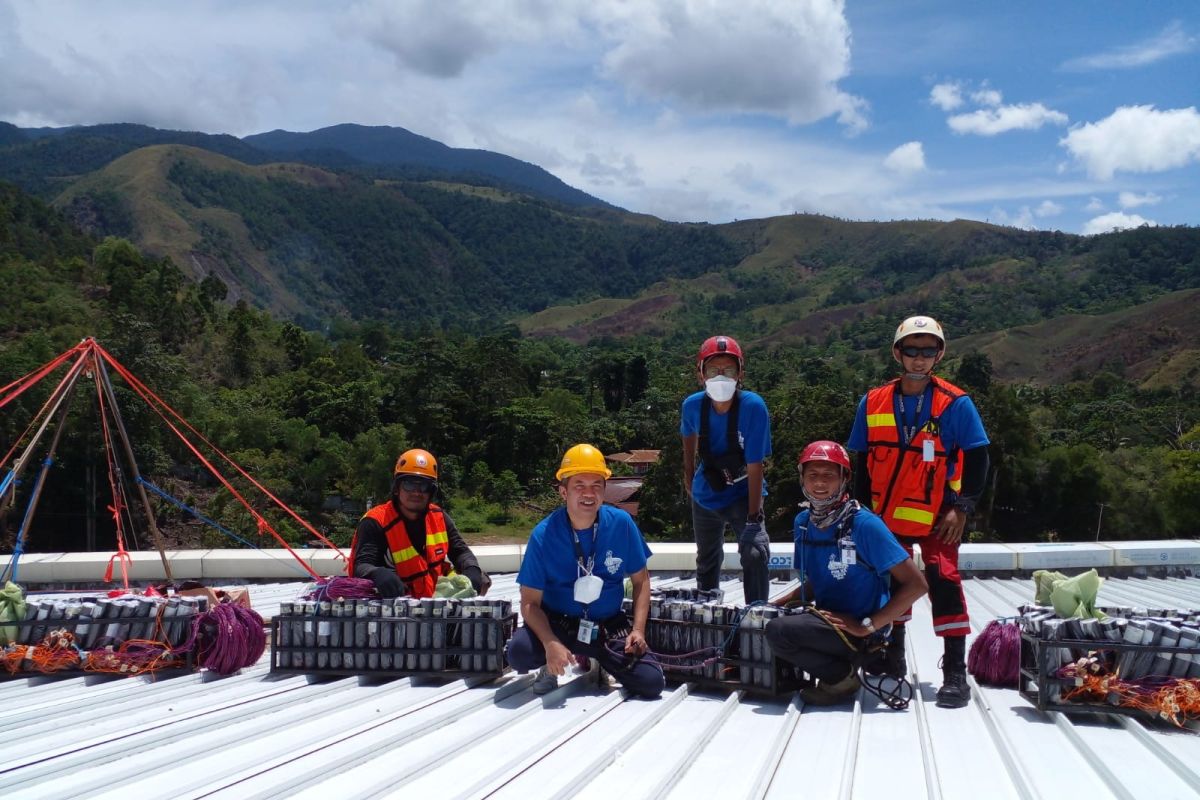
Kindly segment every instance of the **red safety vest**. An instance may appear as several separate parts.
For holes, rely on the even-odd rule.
[[[425,517],[425,542],[424,553],[419,553],[413,546],[402,517],[390,500],[373,508],[363,516],[375,520],[384,531],[398,576],[405,584],[409,596],[418,598],[433,597],[438,577],[451,574],[454,569],[448,560],[449,544],[444,512],[435,504],[429,504]],[[355,550],[352,546],[348,567],[348,574],[354,576]]]
[[[945,487],[958,491],[961,485],[962,451],[947,452],[940,436],[940,419],[952,402],[965,394],[963,390],[935,376],[931,376],[933,387],[930,417],[907,445],[903,444],[895,413],[895,397],[899,392],[899,378],[868,393],[865,406],[867,427],[868,459],[873,509],[894,534],[914,537],[929,535],[942,507]],[[933,442],[933,461],[924,460],[925,441]],[[951,458],[956,459],[957,466],[954,480],[947,480]]]

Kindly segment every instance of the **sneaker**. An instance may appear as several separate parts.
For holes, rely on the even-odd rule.
[[[548,672],[547,667],[541,667],[531,685],[531,689],[535,694],[542,695],[549,693],[558,687],[558,677]]]
[[[856,672],[852,671],[847,677],[837,682],[819,681],[816,686],[801,689],[800,694],[805,703],[814,706],[831,706],[853,701],[858,691],[860,684]]]

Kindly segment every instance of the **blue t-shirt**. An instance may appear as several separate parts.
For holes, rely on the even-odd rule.
[[[594,542],[592,529],[578,532],[585,563],[594,557],[593,574],[604,581],[600,597],[586,608],[588,619],[602,621],[619,612],[624,596],[624,578],[644,570],[651,553],[633,519],[627,512],[609,505],[601,505]],[[579,617],[584,616],[584,607],[574,600],[574,583],[580,575],[570,520],[565,507],[560,507],[539,523],[532,532],[517,578],[520,586],[543,591],[542,606],[547,612]]]
[[[770,420],[766,404],[758,394],[740,389],[740,403],[738,417],[738,430],[746,464],[762,463],[771,453]],[[697,455],[697,465],[692,484],[692,495],[695,501],[705,508],[721,509],[748,495],[748,481],[744,479],[720,491],[714,491],[704,476],[701,456]],[[700,391],[689,396],[682,402],[680,432],[684,437],[699,434],[701,402],[706,393]],[[728,451],[727,434],[728,416],[711,409],[709,416],[709,446],[715,456]],[[767,487],[764,479],[762,495],[767,496]]]
[[[823,609],[851,614],[860,620],[883,607],[889,601],[889,570],[908,559],[908,555],[880,518],[863,507],[851,518],[850,534],[855,546],[855,564],[843,563],[842,550],[838,543],[845,525],[822,529],[809,525],[809,510],[803,510],[796,516],[794,526],[795,553],[794,563],[802,581],[809,580],[817,606]]]
[[[970,450],[990,444],[978,411],[970,396],[964,395],[955,399],[944,411],[940,421],[940,437],[947,452],[958,450]],[[911,426],[915,420],[918,431],[930,421],[932,402],[932,384],[926,387],[920,415],[916,414],[918,395],[907,396],[897,393],[898,398],[895,413],[898,431]],[[854,452],[865,452],[869,449],[866,419],[866,394],[860,400],[848,443],[847,449]],[[955,477],[957,461],[951,461],[948,465],[947,478]]]

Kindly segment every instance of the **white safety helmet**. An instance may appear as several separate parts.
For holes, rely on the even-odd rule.
[[[929,316],[920,315],[907,318],[900,324],[896,330],[893,342],[894,348],[907,336],[918,334],[927,334],[935,336],[940,342],[943,349],[945,349],[946,341],[942,328],[936,320]]]

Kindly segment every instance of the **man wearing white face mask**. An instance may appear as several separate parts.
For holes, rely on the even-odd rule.
[[[683,485],[691,500],[692,519],[697,549],[697,583],[699,589],[716,589],[719,585],[726,525],[730,526],[738,537],[746,603],[768,600],[770,544],[764,525],[763,504],[766,488],[763,476],[764,461],[771,453],[770,425],[767,406],[758,394],[739,388],[745,371],[742,349],[731,336],[714,336],[703,342],[697,357],[697,378],[704,389],[687,397],[682,403],[680,432],[683,440]]]
[[[518,673],[540,668],[532,688],[541,695],[554,689],[575,655],[584,661],[592,657],[631,694],[649,699],[657,698],[663,690],[664,676],[658,663],[640,658],[647,650],[645,631],[649,610],[650,581],[646,564],[651,553],[631,516],[626,511],[603,504],[605,481],[611,474],[600,451],[588,444],[579,444],[567,450],[556,476],[564,504],[539,523],[532,533],[518,575],[523,623],[508,645],[507,660]],[[633,590],[633,620],[621,611],[625,576],[630,577]],[[609,639],[624,639],[624,657],[606,647]]]

